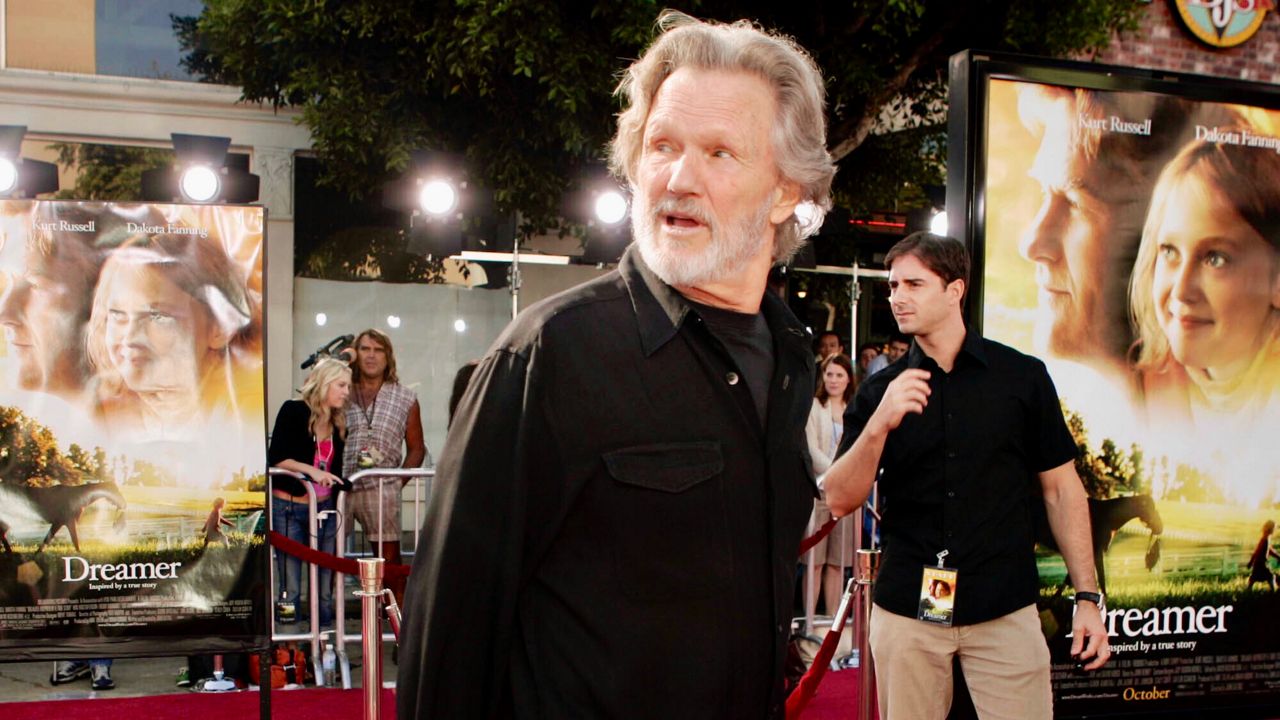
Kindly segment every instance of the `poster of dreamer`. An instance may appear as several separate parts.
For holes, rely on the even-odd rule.
[[[999,57],[968,66],[973,175],[970,238],[981,264],[979,320],[985,336],[1045,360],[1078,448],[1077,469],[1088,492],[1096,568],[1106,594],[1103,616],[1114,654],[1110,664],[1095,673],[1077,673],[1068,654],[1073,606],[1065,565],[1046,534],[1037,548],[1042,626],[1052,651],[1055,712],[1061,717],[1274,705],[1280,698],[1280,594],[1276,582],[1280,513],[1280,96],[1275,89],[1183,75],[1174,83],[1137,70]]]
[[[262,313],[264,211],[261,207],[0,200],[0,532],[0,660],[64,657],[119,657],[237,650],[263,645],[266,635],[265,436]]]

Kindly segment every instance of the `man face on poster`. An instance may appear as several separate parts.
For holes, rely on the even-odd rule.
[[[0,303],[0,320],[12,355],[9,365],[10,378],[15,386],[24,390],[45,392],[69,399],[76,397],[83,386],[86,373],[83,334],[89,311],[92,291],[101,262],[101,256],[87,240],[72,233],[43,234],[36,230],[25,247],[23,267],[16,271]]]
[[[1021,94],[1019,108],[1025,124],[1042,129],[1040,145],[1029,174],[1042,188],[1042,204],[1018,245],[1024,258],[1034,263],[1039,310],[1034,326],[1035,347],[1063,358],[1121,366],[1129,341],[1126,298],[1127,282],[1141,232],[1152,178],[1140,173],[1116,172],[1124,164],[1099,161],[1096,137],[1092,153],[1079,123],[1080,114],[1089,112],[1078,96],[1068,91],[1038,86]]]

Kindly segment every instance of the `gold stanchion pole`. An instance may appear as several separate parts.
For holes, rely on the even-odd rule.
[[[868,639],[872,604],[872,591],[878,570],[880,551],[873,549],[858,549],[857,554],[857,565],[854,579],[858,586],[858,612],[857,642],[859,657],[861,690],[858,716],[859,720],[872,720],[874,716],[871,711],[875,690],[874,676],[875,670]]]
[[[363,670],[364,720],[380,720],[380,705],[382,682],[381,651],[381,635],[379,605],[382,592],[383,558],[358,558],[360,590],[355,593],[361,597],[362,616]]]

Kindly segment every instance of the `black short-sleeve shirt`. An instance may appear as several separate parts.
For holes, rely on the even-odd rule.
[[[969,331],[950,373],[946,373],[914,343],[906,356],[863,382],[845,416],[844,453],[863,429],[891,381],[909,367],[929,371],[931,394],[923,414],[909,414],[887,438],[880,466],[883,554],[874,602],[894,614],[916,616],[924,564],[937,564],[937,553],[947,549],[946,566],[958,569],[955,624],[972,624],[997,618],[1036,601],[1038,587],[1031,502],[1043,502],[1037,474],[1075,459],[1076,446],[1065,423],[1056,391],[1043,362]]]

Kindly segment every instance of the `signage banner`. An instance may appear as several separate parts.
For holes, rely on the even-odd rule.
[[[5,200],[0,202],[0,528],[0,660],[168,655],[246,649],[263,646],[267,637],[265,435],[262,312],[264,217],[263,208],[101,202]]]
[[[1280,110],[1208,102],[1136,90],[1088,90],[993,77],[986,78],[986,122],[977,139],[985,215],[977,229],[983,268],[982,322],[985,336],[1045,359],[1081,454],[1077,466],[1089,495],[1096,565],[1107,595],[1103,613],[1115,657],[1099,672],[1077,673],[1069,656],[1072,605],[1063,562],[1046,533],[1039,550],[1042,622],[1052,650],[1056,709],[1060,717],[1275,704],[1280,697],[1280,596],[1276,580],[1280,510]]]

